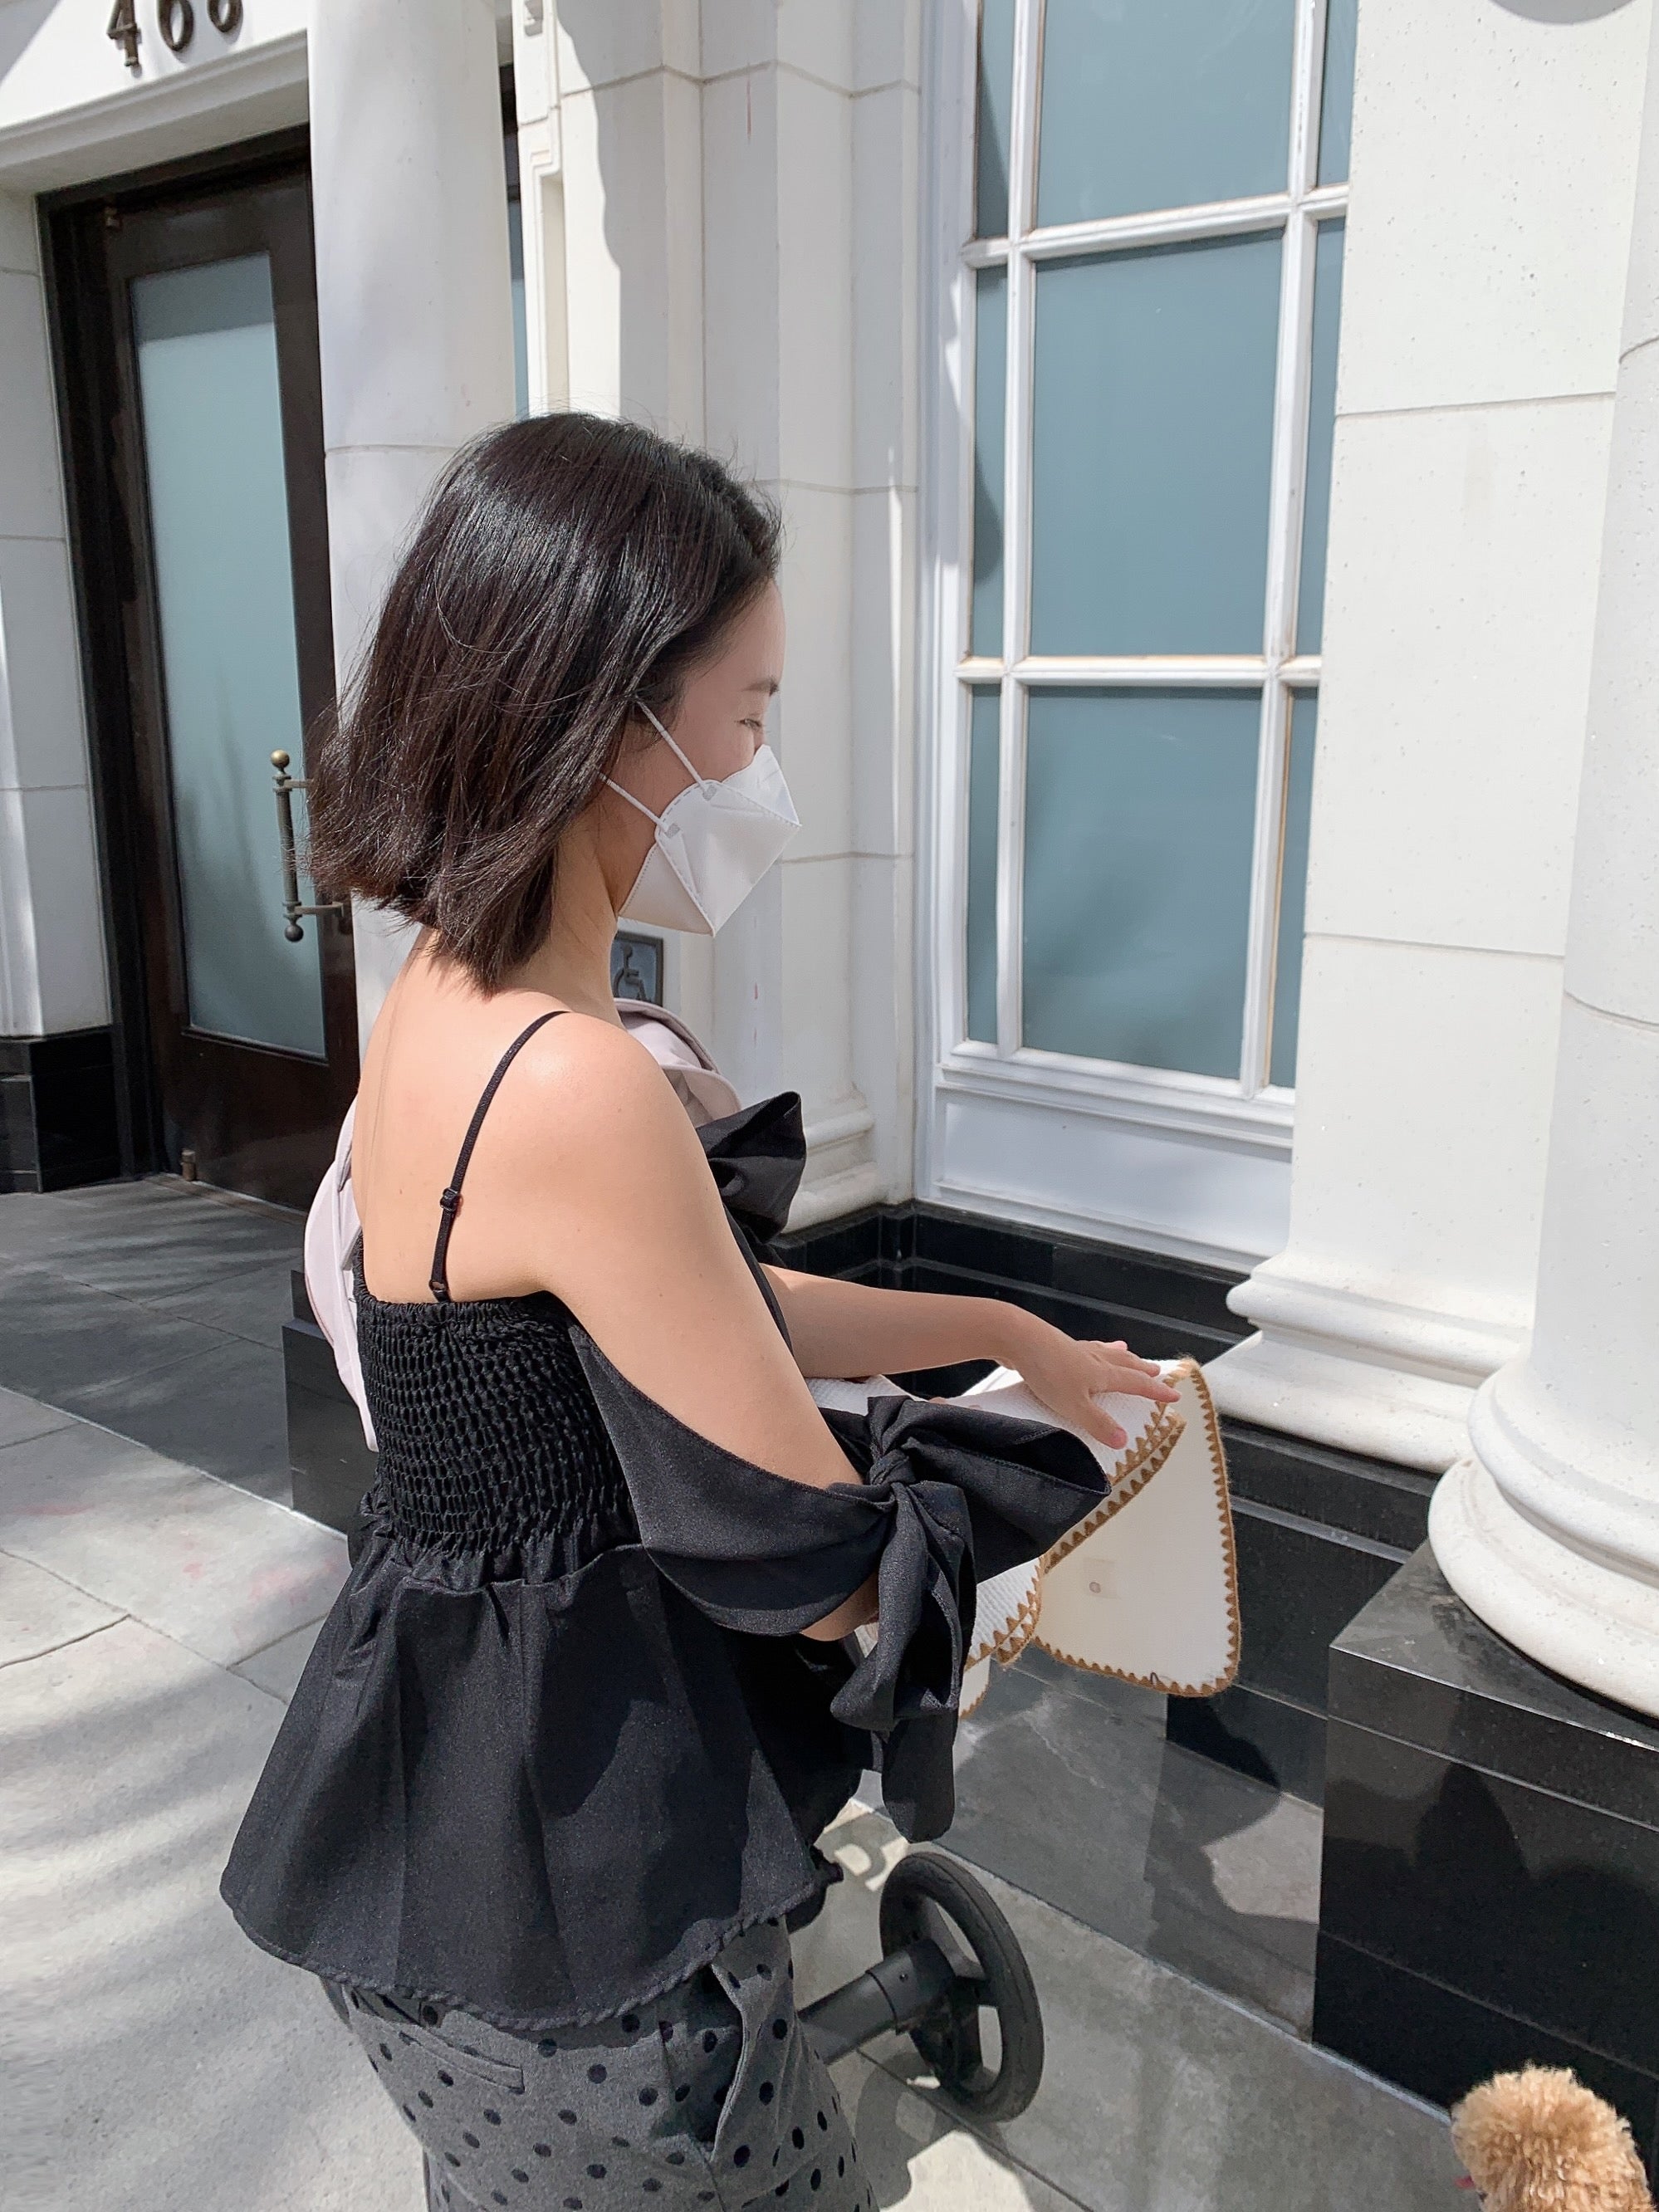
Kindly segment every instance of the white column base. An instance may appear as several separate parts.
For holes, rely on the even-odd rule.
[[[1260,1325],[1260,1333],[1206,1364],[1206,1373],[1219,1412],[1333,1447],[1438,1474],[1467,1451],[1470,1407],[1480,1383],[1519,1350],[1519,1334],[1492,1322],[1453,1316],[1340,1287],[1291,1273],[1282,1258],[1267,1263],[1231,1295],[1229,1304]]]
[[[1470,1412],[1468,1442],[1474,1449],[1448,1473],[1431,1500],[1429,1532],[1436,1559],[1451,1587],[1482,1620],[1535,1661],[1593,1692],[1648,1715],[1659,1716],[1659,1519],[1650,1501],[1659,1488],[1659,1468],[1644,1465],[1638,1438],[1577,1419],[1568,1430],[1565,1413],[1526,1362],[1516,1362],[1481,1389]]]
[[[808,1229],[880,1202],[890,1194],[872,1154],[874,1116],[860,1093],[853,1090],[835,1104],[815,1111],[809,1108],[805,1127],[808,1157],[800,1189],[791,1208],[787,1227],[792,1231]]]
[[[1473,1386],[1459,1386],[1258,1334],[1206,1364],[1205,1370],[1218,1411],[1224,1415],[1341,1449],[1437,1474],[1464,1448]]]

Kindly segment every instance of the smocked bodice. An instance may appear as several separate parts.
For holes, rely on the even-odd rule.
[[[356,1273],[358,1338],[365,1389],[380,1445],[378,1498],[392,1530],[410,1552],[494,1555],[532,1547],[560,1571],[573,1572],[605,1548],[637,1540],[636,1525],[621,1465],[571,1342],[573,1316],[562,1301],[549,1294],[447,1304],[380,1302],[365,1289],[359,1255]]]

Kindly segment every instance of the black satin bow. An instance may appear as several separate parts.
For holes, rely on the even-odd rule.
[[[881,1744],[884,1802],[902,1833],[924,1838],[943,1833],[955,1810],[951,1751],[979,1578],[1038,1556],[1089,1511],[1106,1486],[1092,1453],[1070,1432],[952,1404],[881,1397],[865,1413],[824,1415],[860,1480],[822,1488],[788,1480],[738,1458],[690,1429],[629,1383],[580,1330],[572,1335],[624,1470],[642,1541],[660,1572],[722,1626],[763,1636],[792,1636],[822,1618],[877,1574],[879,1614],[876,1643],[834,1697],[836,1719],[871,1733]]]
[[[718,1189],[729,1213],[755,1245],[765,1245],[782,1232],[805,1166],[805,1146],[799,1094],[787,1091],[702,1126],[699,1133]]]

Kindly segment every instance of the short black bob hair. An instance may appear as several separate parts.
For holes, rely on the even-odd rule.
[[[386,595],[371,645],[337,710],[324,726],[309,774],[310,868],[331,897],[350,893],[435,931],[441,945],[486,991],[496,988],[546,934],[560,838],[616,762],[636,701],[670,720],[684,683],[777,572],[781,545],[777,513],[714,459],[627,422],[566,412],[521,421],[485,434],[459,453],[441,480]]]

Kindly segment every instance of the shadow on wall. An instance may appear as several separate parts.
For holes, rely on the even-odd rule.
[[[15,64],[25,55],[58,4],[58,0],[13,0],[0,11],[0,83],[3,82]]]
[[[699,188],[696,207],[681,208],[676,203],[672,167],[679,150],[664,104],[678,97],[699,104],[700,88],[647,69],[638,73],[618,56],[622,38],[615,0],[560,0],[559,32],[580,58],[584,77],[599,79],[598,90],[576,95],[590,104],[603,206],[604,243],[614,275],[617,324],[614,388],[597,390],[570,365],[569,405],[617,412],[666,435],[700,443],[703,436],[701,342],[695,393],[677,388],[673,361],[678,329],[688,311],[700,322],[703,306],[700,127],[693,125]],[[676,252],[676,228],[694,226],[695,250],[691,268]],[[566,268],[573,276],[583,267],[585,256],[566,240]],[[652,161],[641,159],[648,132],[656,140]],[[581,325],[580,310],[568,317],[572,342]],[[607,82],[625,65],[629,72],[622,82]],[[568,149],[573,134],[567,118],[562,133]],[[568,220],[573,197],[567,184],[565,205]]]
[[[1496,0],[1496,4],[1512,15],[1536,22],[1571,24],[1595,20],[1613,14],[1630,3],[1630,0]]]
[[[1384,1790],[1334,1772],[1327,1794],[1322,1927],[1368,1953],[1525,2022],[1547,2005],[1547,2041],[1559,2036],[1650,2072],[1659,2058],[1650,1966],[1659,1951],[1659,1874],[1647,1852],[1653,1838],[1632,1823],[1597,1820],[1595,1833],[1608,1848],[1598,1864],[1583,1856],[1589,1832],[1583,1808],[1398,1746]]]

